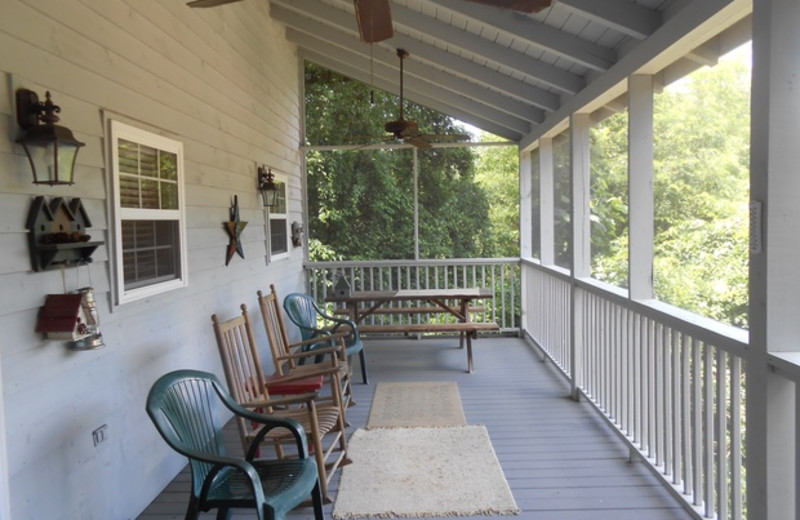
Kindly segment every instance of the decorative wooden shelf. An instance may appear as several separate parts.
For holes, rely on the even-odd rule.
[[[29,231],[29,246],[32,269],[37,272],[62,266],[74,266],[92,262],[92,254],[103,241],[90,241],[85,232],[91,224],[79,198],[75,198],[68,202],[60,197],[52,199],[48,205],[44,197],[40,196],[35,198],[29,213],[27,227]]]

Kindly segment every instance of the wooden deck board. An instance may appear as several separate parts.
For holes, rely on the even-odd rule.
[[[464,372],[464,351],[458,348],[456,337],[418,340],[401,338],[367,340],[365,344],[371,385],[364,385],[355,380],[354,395],[358,405],[348,410],[348,418],[353,430],[366,424],[375,383],[382,381],[457,381],[468,423],[486,425],[496,453],[522,514],[515,518],[541,520],[679,520],[693,518],[642,464],[629,462],[627,449],[586,403],[577,403],[567,397],[569,388],[548,363],[541,362],[527,344],[520,339],[485,337],[474,342],[476,369],[471,375]],[[182,520],[187,499],[188,473],[184,470],[138,518],[142,520]],[[299,508],[288,517],[292,520],[313,519],[310,508]],[[233,514],[233,520],[256,518],[250,510]],[[331,488],[335,494],[339,475],[333,479]],[[326,518],[330,518],[333,505],[326,505]],[[229,440],[235,444],[238,440],[233,430]],[[202,519],[215,518],[211,513]],[[458,517],[467,520],[474,517]]]

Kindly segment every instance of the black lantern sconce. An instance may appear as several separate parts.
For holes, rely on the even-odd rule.
[[[258,166],[258,190],[261,194],[263,201],[263,205],[266,207],[274,207],[277,201],[279,189],[274,180],[274,175],[271,170],[272,169],[265,166]]]
[[[60,112],[60,107],[53,104],[49,90],[45,102],[40,102],[36,92],[20,88],[16,93],[16,112],[18,124],[28,133],[15,141],[23,146],[32,168],[35,184],[62,185],[70,185],[74,183],[74,170],[78,149],[85,145],[76,139],[68,128],[56,125],[60,118],[55,114]]]

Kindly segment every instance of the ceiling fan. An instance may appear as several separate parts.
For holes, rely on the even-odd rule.
[[[390,6],[390,0],[354,0],[355,10],[361,41],[365,43],[373,43],[385,40],[393,36],[393,31]],[[536,13],[550,6],[553,0],[469,0],[474,2],[526,13]],[[214,7],[236,2],[242,0],[192,0],[186,4],[194,8],[203,8]]]
[[[409,54],[406,50],[398,48],[396,52],[400,60],[400,79],[399,90],[400,96],[399,107],[399,119],[386,122],[384,128],[387,133],[392,134],[388,138],[412,145],[418,148],[432,148],[430,140],[445,141],[456,141],[468,139],[470,135],[462,134],[449,134],[445,135],[425,134],[419,132],[418,123],[414,121],[404,119],[403,114],[404,110],[403,81],[403,66],[404,60]]]

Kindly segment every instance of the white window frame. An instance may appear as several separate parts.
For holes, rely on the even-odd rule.
[[[272,207],[268,209],[268,219],[266,232],[268,241],[268,257],[270,262],[287,258],[289,258],[292,245],[291,239],[289,219],[288,182],[288,176],[281,174],[275,174],[275,181],[279,189],[278,200],[283,200],[285,212],[280,212],[274,211]],[[272,222],[279,219],[283,219],[285,223],[285,228],[286,250],[278,253],[273,253],[272,234]]]
[[[112,119],[110,125],[114,214],[114,239],[115,257],[116,301],[118,305],[138,300],[187,286],[188,280],[184,186],[183,143]],[[178,210],[127,208],[121,207],[118,139],[123,139],[171,153],[177,154],[177,174]],[[125,290],[122,235],[122,222],[130,220],[162,220],[177,221],[179,237],[176,246],[178,257],[178,277],[170,280],[153,283]]]

